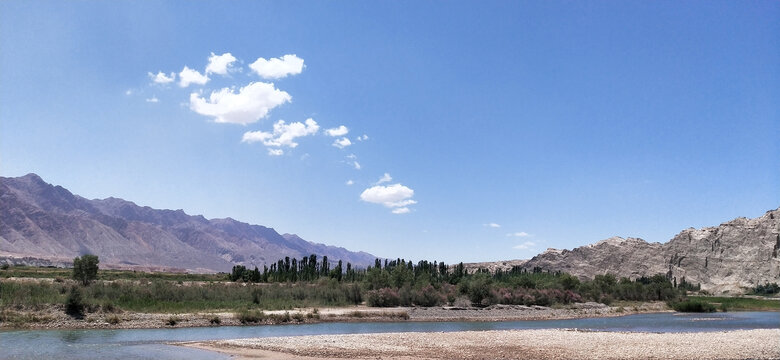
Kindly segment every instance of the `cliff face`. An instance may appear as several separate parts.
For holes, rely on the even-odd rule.
[[[358,266],[373,264],[375,256],[362,252],[352,252],[342,248],[313,243],[292,235],[281,235],[271,228],[243,223],[232,219],[207,219],[201,216],[191,216],[180,210],[160,210],[139,206],[131,202],[115,198],[89,200],[73,194],[61,187],[49,185],[34,173],[18,178],[0,178],[0,256],[17,263],[44,264],[63,264],[82,254],[89,253],[99,255],[102,266],[119,268],[183,270],[206,272],[217,271],[229,271],[234,264],[261,267],[286,256],[298,258],[312,254],[327,255],[331,261],[343,260]]]
[[[634,238],[625,239],[616,237],[571,250],[561,250],[549,249],[527,261],[523,266],[527,268],[540,267],[547,270],[564,271],[580,277],[592,277],[599,274],[611,273],[617,276],[634,278],[662,273],[681,282],[683,277],[690,283],[700,283],[702,288],[715,293],[732,292],[741,292],[746,288],[769,282],[780,282],[780,208],[770,211],[756,219],[739,218],[714,227],[684,230],[665,244],[647,242]]]

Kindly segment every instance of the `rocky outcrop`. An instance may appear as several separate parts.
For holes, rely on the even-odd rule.
[[[325,255],[332,261],[343,260],[359,267],[373,264],[375,256],[362,252],[352,252],[342,248],[309,242],[295,235],[281,235],[272,228],[240,222],[233,219],[207,219],[202,216],[191,216],[180,210],[160,210],[139,206],[131,202],[115,198],[89,200],[73,194],[63,187],[50,185],[33,173],[19,178],[0,178],[0,262],[39,264],[67,264],[76,256],[88,253],[99,255],[103,267],[143,269],[159,269],[202,272],[229,271],[234,264],[261,267],[286,256],[298,258],[312,254]]]
[[[599,274],[610,273],[620,277],[636,278],[661,273],[680,282],[684,279],[689,283],[701,284],[702,289],[717,293],[738,293],[757,285],[769,282],[780,282],[780,208],[770,211],[756,219],[739,218],[714,227],[684,230],[666,243],[648,243],[641,239],[615,237],[571,250],[549,249],[527,261],[523,266],[527,268],[539,267],[546,270],[563,271],[585,278],[589,278]]]

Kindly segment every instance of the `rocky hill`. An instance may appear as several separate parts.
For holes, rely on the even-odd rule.
[[[696,229],[691,228],[684,230],[666,243],[648,243],[641,239],[613,237],[599,242],[570,250],[549,249],[524,263],[525,268],[539,267],[546,270],[563,271],[582,277],[591,277],[598,274],[612,273],[620,277],[636,277],[661,273],[680,282],[683,278],[690,283],[700,283],[703,289],[716,293],[741,292],[746,288],[769,282],[780,282],[780,207],[754,219],[738,218],[715,227]]]
[[[76,256],[88,253],[99,255],[102,267],[206,272],[229,271],[234,264],[261,267],[286,256],[298,258],[312,254],[325,255],[332,261],[342,260],[358,266],[372,265],[376,256],[363,252],[354,252],[341,248],[310,242],[290,234],[281,235],[271,228],[244,223],[231,219],[207,219],[202,216],[191,216],[180,210],[160,210],[139,206],[131,202],[115,198],[89,200],[73,194],[61,186],[52,186],[33,173],[17,178],[0,177],[0,257],[9,262],[60,265],[69,263]]]

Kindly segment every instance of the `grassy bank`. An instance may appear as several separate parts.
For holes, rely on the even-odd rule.
[[[724,297],[702,296],[688,296],[689,300],[712,304],[715,307],[721,310],[736,311],[780,311],[780,300],[776,300],[744,297]]]
[[[101,269],[98,274],[98,280],[147,280],[190,281],[208,282],[219,281],[226,281],[228,278],[227,274],[222,273],[214,274],[196,274],[164,272],[151,272],[127,270],[107,270]],[[61,279],[70,279],[74,270],[67,268],[34,267],[28,266],[12,266],[4,270],[0,271],[0,278],[12,278]]]

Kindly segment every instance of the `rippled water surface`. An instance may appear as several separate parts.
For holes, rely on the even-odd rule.
[[[700,332],[748,329],[780,328],[780,312],[732,312],[708,314],[687,314],[665,313],[629,315],[620,317],[560,320],[487,322],[410,322],[388,323],[327,323],[296,325],[277,325],[234,327],[109,330],[45,330],[0,332],[0,359],[159,359],[183,359],[192,360],[229,358],[214,353],[164,344],[173,341],[209,340],[237,338],[306,335],[397,332],[475,331],[484,330],[574,328],[598,331],[665,332]]]

